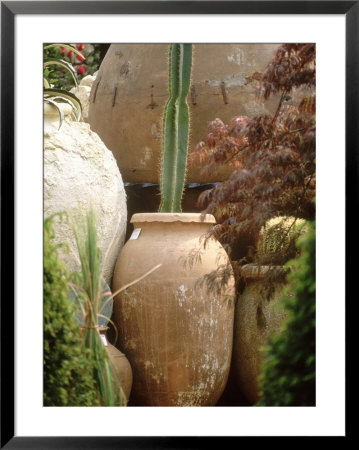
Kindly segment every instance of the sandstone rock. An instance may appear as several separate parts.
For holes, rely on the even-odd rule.
[[[45,127],[44,142],[44,215],[48,216],[56,212],[69,211],[76,222],[81,220],[90,208],[94,209],[97,217],[99,242],[104,260],[103,268],[105,281],[110,285],[115,262],[119,252],[123,245],[125,236],[127,215],[126,202],[126,196],[122,179],[113,155],[106,147],[96,133],[92,132],[88,124],[81,122],[68,122],[65,119],[59,131],[54,127]],[[80,269],[74,236],[70,224],[62,221],[56,220],[56,242],[66,242],[70,249],[70,254],[61,253],[61,258],[72,271]]]

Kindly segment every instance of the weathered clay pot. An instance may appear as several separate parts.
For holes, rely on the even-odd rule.
[[[270,296],[264,284],[265,278],[270,271],[279,273],[283,268],[279,266],[265,266],[247,265],[242,268],[246,279],[246,286],[243,293],[239,296],[235,310],[234,338],[233,347],[233,359],[232,363],[238,384],[242,392],[252,405],[259,400],[258,377],[262,371],[263,354],[262,349],[268,342],[269,338],[275,333],[280,331],[286,313],[281,303],[284,285],[283,281],[271,281],[270,285],[273,290]]]
[[[200,239],[215,222],[214,216],[208,215],[201,221],[201,214],[181,213],[145,213],[134,215],[131,220],[135,228],[133,236],[124,246],[116,264],[113,279],[113,292],[141,277],[157,265],[161,266],[116,296],[114,300],[114,320],[119,333],[119,346],[126,354],[132,367],[134,377],[131,398],[133,404],[139,406],[208,406],[215,405],[226,385],[230,366],[232,349],[234,306],[234,280],[232,275],[220,295],[196,284],[205,275],[217,269],[218,265],[228,263],[228,258],[222,246],[215,240],[208,241],[205,247]]]
[[[146,182],[159,183],[159,162],[161,151],[161,136],[163,108],[168,97],[168,44],[112,44],[109,49],[101,65],[90,94],[89,121],[92,130],[97,132],[106,145],[114,154],[124,180],[128,182]],[[259,73],[263,72],[267,65],[272,59],[279,44],[195,44],[192,71],[192,81],[188,98],[191,120],[191,134],[190,151],[204,138],[208,123],[218,118],[227,123],[233,116],[242,114],[251,117],[261,114],[274,113],[278,104],[278,97],[274,96],[265,102],[258,97],[257,86]],[[225,180],[232,171],[231,167],[217,167],[215,173],[204,175],[200,174],[201,166],[199,165],[188,169],[187,182],[212,182]]]
[[[128,225],[126,233],[126,240],[129,238],[132,232],[132,227],[130,222],[132,215],[138,213],[158,211],[161,198],[159,194],[160,190],[159,185],[150,183],[139,184],[135,183],[126,183],[125,188],[127,196]],[[186,185],[182,198],[182,212],[195,212],[200,213],[203,209],[196,206],[199,195],[204,191],[213,188],[216,184],[204,184],[194,183]]]
[[[119,374],[120,382],[121,387],[126,398],[126,402],[130,401],[129,400],[132,386],[132,381],[133,381],[131,365],[125,355],[108,341],[107,336],[107,326],[99,329],[101,335],[105,346],[113,362],[117,368]]]

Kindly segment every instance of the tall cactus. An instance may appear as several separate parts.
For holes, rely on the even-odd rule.
[[[191,79],[192,53],[192,44],[171,44],[169,52],[169,98],[164,109],[162,147],[161,178],[160,182],[161,194],[161,200],[159,212],[181,212],[181,203],[185,180],[188,148],[189,126],[189,111],[186,99],[189,90]]]

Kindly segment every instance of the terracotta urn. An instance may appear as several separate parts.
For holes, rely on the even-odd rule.
[[[89,105],[89,121],[92,130],[99,134],[104,143],[113,152],[125,182],[142,182],[158,183],[161,148],[162,114],[168,95],[168,44],[112,44],[106,54],[91,90]],[[190,110],[191,133],[190,152],[204,139],[208,123],[218,118],[227,123],[233,116],[244,115],[251,117],[258,115],[274,113],[278,105],[279,97],[275,96],[266,101],[258,97],[258,78],[272,59],[279,44],[202,44],[194,44],[191,85],[187,100]],[[215,172],[207,174],[201,173],[202,165],[198,163],[188,168],[187,181],[200,183],[224,181],[233,170],[232,166],[217,167]]]
[[[109,355],[117,369],[119,374],[120,384],[122,390],[124,394],[126,399],[126,404],[129,400],[132,386],[133,379],[131,366],[126,356],[122,352],[109,342],[107,337],[107,333],[108,327],[100,327],[99,330],[102,339],[107,351],[108,351]]]
[[[259,266],[252,264],[242,268],[246,281],[246,286],[243,293],[238,298],[235,310],[235,316],[233,350],[233,365],[236,381],[241,391],[251,404],[255,404],[259,399],[258,376],[262,373],[263,353],[263,348],[274,333],[280,332],[283,322],[286,317],[286,312],[281,303],[281,299],[285,285],[281,276],[283,266]],[[271,272],[271,282],[268,281],[269,272]],[[276,274],[279,274],[276,281]]]
[[[136,406],[215,406],[226,385],[230,367],[232,350],[235,288],[232,273],[220,292],[213,291],[205,281],[204,276],[216,270],[220,265],[229,263],[228,256],[218,241],[211,239],[204,244],[203,236],[215,222],[214,216],[189,213],[143,213],[134,215],[131,220],[134,226],[133,234],[122,249],[115,267],[112,292],[132,284],[115,297],[113,319],[119,332],[119,346],[126,354],[133,369],[133,383],[131,401]],[[144,276],[159,264],[157,269]]]

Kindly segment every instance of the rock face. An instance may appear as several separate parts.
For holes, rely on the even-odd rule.
[[[44,142],[44,213],[46,217],[56,212],[69,211],[76,221],[81,221],[91,207],[95,210],[97,219],[99,244],[102,251],[104,276],[106,282],[110,284],[116,259],[124,241],[127,217],[126,196],[122,179],[113,155],[106,147],[96,133],[92,132],[88,124],[79,122],[70,122],[64,121],[59,131],[54,127],[45,127]],[[74,235],[68,222],[56,220],[56,241],[66,243],[70,249],[69,254],[62,253],[61,257],[70,270],[79,270],[80,266],[78,259]]]
[[[95,81],[92,86],[89,108],[89,122],[93,131],[97,132],[105,144],[115,154],[124,182],[146,182],[157,183],[159,174],[158,168],[161,151],[161,137],[163,108],[168,97],[168,44],[112,44],[109,49],[100,67]],[[257,79],[272,59],[279,44],[194,44],[191,87],[187,99],[190,110],[191,128],[190,151],[204,138],[208,123],[218,118],[227,123],[234,115],[245,115],[252,117],[261,114],[275,113],[280,97],[273,97],[265,102],[258,98]],[[203,175],[200,166],[188,168],[187,183],[224,181],[232,171],[232,167],[222,169],[217,167],[215,174]]]
[[[92,75],[88,75],[82,79],[79,85],[71,89],[70,92],[77,96],[81,103],[82,109],[82,119],[84,122],[88,122],[89,100],[91,89],[93,83],[96,78],[97,72]]]

